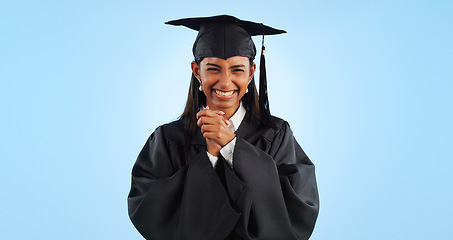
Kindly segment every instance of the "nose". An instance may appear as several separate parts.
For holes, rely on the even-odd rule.
[[[221,75],[219,80],[219,84],[224,88],[227,88],[231,86],[232,84],[232,78],[233,78],[232,74],[231,74],[227,71],[226,71],[222,74]]]

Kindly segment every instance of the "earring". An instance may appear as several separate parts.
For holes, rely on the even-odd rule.
[[[252,79],[250,79],[248,83],[247,88],[245,93],[248,93],[249,91],[248,87]]]
[[[199,87],[199,91],[203,92],[201,91],[203,91],[202,88],[202,84],[200,79],[198,77],[197,79],[199,82],[200,86]]]

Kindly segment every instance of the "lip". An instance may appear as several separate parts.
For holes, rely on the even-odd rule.
[[[221,91],[223,90],[213,89],[212,92],[215,97],[221,100],[228,100],[232,98],[237,94],[237,90]],[[216,91],[223,92],[229,92],[233,91],[234,92],[230,95],[221,95],[216,92]]]

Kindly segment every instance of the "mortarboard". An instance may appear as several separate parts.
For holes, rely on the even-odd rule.
[[[267,85],[264,52],[264,35],[271,35],[285,33],[287,31],[272,28],[261,23],[257,23],[238,19],[232,16],[224,15],[194,18],[186,18],[165,22],[168,24],[178,26],[184,26],[199,32],[193,47],[193,54],[195,58],[214,57],[225,59],[235,56],[243,56],[254,59],[256,54],[256,48],[250,36],[263,35],[260,65],[260,76],[259,97],[260,113],[263,119],[270,119],[269,103],[267,93]]]

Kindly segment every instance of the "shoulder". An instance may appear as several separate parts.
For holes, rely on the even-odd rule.
[[[184,121],[180,119],[164,124],[156,128],[156,129],[152,135],[157,135],[161,138],[166,140],[168,142],[176,142],[183,141],[184,139]]]
[[[271,120],[274,124],[275,127],[265,126],[260,120],[251,118],[250,115],[244,120],[244,127],[240,127],[238,131],[240,136],[246,138],[250,142],[258,142],[264,140],[267,142],[271,143],[275,141],[279,135],[285,135],[290,125],[284,120],[280,118],[275,116],[271,116]]]
[[[276,127],[274,130],[274,138],[278,136],[279,135],[285,135],[287,132],[292,133],[289,123],[285,120],[281,118],[275,116],[271,116],[271,118],[274,123]]]
[[[276,130],[278,130],[285,126],[286,125],[288,125],[288,122],[283,119],[276,116],[273,116],[272,114],[271,119],[276,126]]]

